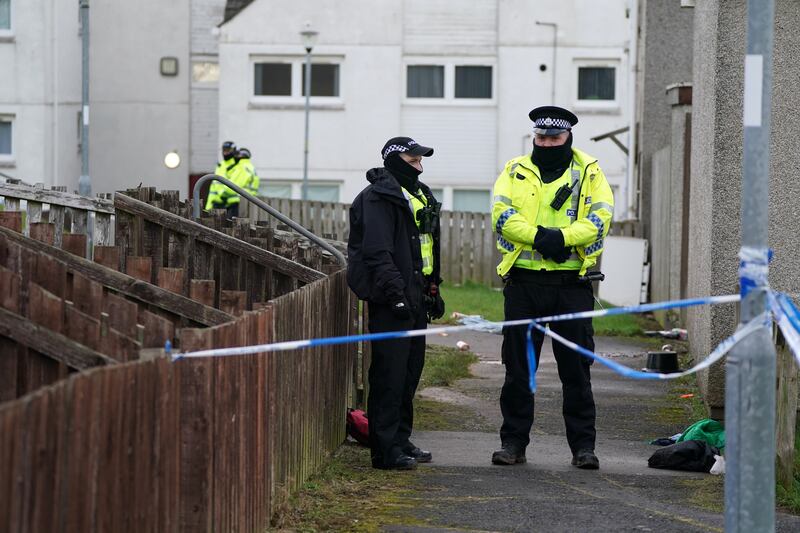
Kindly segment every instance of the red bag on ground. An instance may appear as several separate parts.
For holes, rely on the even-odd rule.
[[[348,408],[346,427],[348,435],[349,435],[359,443],[365,446],[369,446],[369,436],[368,419],[365,412],[359,409],[352,409]]]

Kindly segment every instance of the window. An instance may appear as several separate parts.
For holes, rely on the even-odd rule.
[[[307,194],[308,200],[328,202],[339,202],[339,185],[309,185],[307,187]]]
[[[491,206],[490,195],[490,191],[486,190],[456,190],[453,191],[453,210],[457,211],[478,212],[482,213],[489,212]]]
[[[259,195],[271,198],[291,198],[292,194],[292,185],[289,183],[282,183],[266,182],[262,179],[259,194]]]
[[[311,96],[339,97],[339,64],[311,64]],[[305,65],[302,66],[302,93],[305,97],[305,87],[306,81],[305,76],[306,72]]]
[[[431,192],[436,200],[441,203],[442,201],[443,203],[444,194],[444,190],[441,188],[431,188]]]
[[[219,81],[219,67],[218,63],[210,62],[194,62],[192,65],[192,81],[199,83],[210,83]]]
[[[0,0],[0,30],[11,30],[11,13],[10,0]]]
[[[488,66],[455,66],[455,98],[492,98],[492,67]]]
[[[616,69],[613,67],[579,67],[578,72],[578,100],[615,100],[615,85]]]
[[[253,56],[253,91],[250,106],[290,106],[303,105],[305,97],[305,62],[302,56]],[[335,108],[343,105],[342,96],[341,76],[343,56],[318,56],[311,59],[311,97],[318,100],[314,104]]]
[[[258,96],[291,96],[292,92],[292,63],[255,63],[254,81],[255,80],[254,94]]]
[[[407,68],[407,97],[412,98],[444,98],[444,67],[436,65],[409,65]]]
[[[12,156],[12,123],[10,119],[0,117],[0,156]]]

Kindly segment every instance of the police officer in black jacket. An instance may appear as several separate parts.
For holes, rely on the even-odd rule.
[[[418,144],[409,137],[394,137],[381,150],[384,166],[367,171],[368,185],[355,199],[350,209],[350,234],[348,244],[348,284],[355,294],[368,303],[370,333],[424,329],[429,320],[440,318],[444,313],[444,303],[439,293],[439,211],[441,204],[436,201],[429,188],[417,179],[422,172],[422,157],[430,157],[435,150]],[[384,469],[412,469],[420,462],[432,461],[432,453],[420,449],[410,441],[413,423],[413,400],[424,363],[425,337],[419,336],[373,342],[369,378],[368,411],[372,467]]]

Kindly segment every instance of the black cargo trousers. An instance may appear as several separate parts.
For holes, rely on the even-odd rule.
[[[504,287],[505,320],[535,318],[573,312],[593,310],[593,294],[590,282],[578,280],[578,271],[534,271],[514,267]],[[503,334],[502,357],[506,372],[500,399],[503,422],[500,433],[502,445],[524,449],[529,443],[534,414],[534,395],[530,392],[527,353],[527,326],[504,327]],[[568,443],[573,454],[582,449],[595,449],[595,408],[590,379],[591,360],[553,340],[552,345],[562,386],[563,402],[562,408]],[[550,330],[594,352],[593,330],[591,319],[550,322]],[[538,368],[544,335],[534,328],[532,335]]]
[[[422,372],[425,356],[425,336],[372,341],[369,373],[368,416],[372,466],[379,467],[395,462],[402,453],[409,451],[413,420],[413,400]],[[423,329],[427,328],[427,316],[423,306],[412,311],[412,317],[406,320],[397,319],[389,306],[369,302],[369,333]]]

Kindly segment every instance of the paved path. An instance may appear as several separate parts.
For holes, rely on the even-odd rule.
[[[536,415],[527,464],[508,467],[491,465],[491,452],[499,446],[498,433],[416,432],[414,442],[434,453],[434,463],[420,467],[425,481],[415,495],[411,513],[428,527],[386,526],[385,531],[520,531],[569,532],[645,531],[672,532],[723,531],[723,515],[697,507],[697,490],[703,490],[707,502],[722,502],[723,479],[704,474],[648,469],[647,459],[657,447],[647,444],[650,439],[674,434],[684,428],[664,419],[681,404],[666,382],[637,381],[619,377],[598,363],[593,366],[593,386],[598,412],[597,453],[602,464],[599,471],[581,471],[569,465],[571,457],[566,441],[561,413],[561,388],[551,350],[546,340],[538,376]],[[429,338],[429,342],[452,346],[461,339],[469,343],[481,361],[473,367],[474,378],[459,381],[452,389],[427,388],[421,395],[468,406],[499,429],[500,417],[498,398],[504,374],[499,355],[502,338],[497,335],[473,332],[445,337]],[[597,349],[636,369],[644,365],[646,347],[623,339],[597,338]],[[800,517],[779,514],[777,531],[800,531]]]

